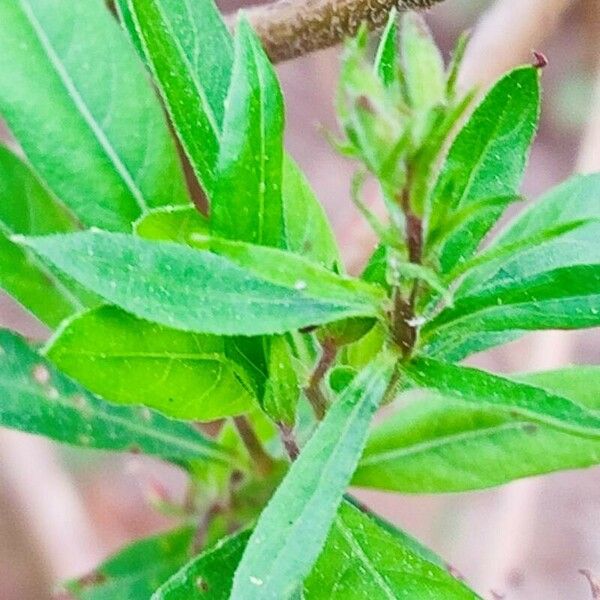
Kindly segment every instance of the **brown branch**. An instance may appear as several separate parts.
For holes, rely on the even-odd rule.
[[[244,445],[250,457],[254,463],[260,475],[266,476],[272,471],[274,464],[273,460],[266,452],[247,419],[243,416],[238,416],[233,418],[233,422]]]
[[[322,342],[322,353],[318,362],[310,378],[307,386],[305,387],[304,392],[311,405],[318,420],[322,420],[326,413],[328,406],[328,402],[321,388],[321,383],[328,371],[334,363],[337,356],[338,350],[333,340],[327,339]]]
[[[250,8],[245,13],[251,24],[261,38],[264,46],[272,61],[279,62],[302,56],[311,52],[333,46],[356,33],[361,23],[365,22],[370,29],[378,29],[384,25],[390,10],[394,7],[402,11],[411,9],[418,10],[427,9],[444,0],[280,0],[269,5]],[[231,25],[235,18],[229,17],[228,21]]]

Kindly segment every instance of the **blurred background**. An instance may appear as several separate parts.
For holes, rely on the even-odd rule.
[[[163,495],[175,499],[184,493],[184,477],[176,469],[144,458],[111,456],[96,452],[79,453],[40,439],[10,431],[0,431],[0,598],[8,600],[47,600],[56,581],[84,573],[127,541],[167,528],[172,523],[152,507]],[[411,497],[357,490],[362,500],[444,556],[484,598],[514,600],[589,600],[593,595],[579,569],[588,569],[600,577],[600,468],[515,482],[500,489],[470,494]],[[532,201],[550,187],[575,172],[600,171],[600,0],[447,0],[426,15],[442,48],[448,54],[461,30],[472,29],[473,37],[462,75],[462,85],[484,87],[510,67],[531,60],[533,49],[546,53],[550,64],[544,71],[544,100],[542,122],[526,177],[524,193]],[[332,106],[337,77],[339,49],[331,49],[278,66],[288,104],[288,149],[305,170],[333,222],[349,268],[357,272],[375,243],[349,200],[349,184],[355,165],[333,154],[321,130],[336,128]],[[474,364],[503,373],[551,368],[572,363],[600,364],[600,335],[597,330],[583,333],[546,332],[471,359]],[[41,340],[47,332],[7,298],[0,296],[0,326],[6,326]],[[241,4],[228,0],[220,3],[225,13],[235,10]]]

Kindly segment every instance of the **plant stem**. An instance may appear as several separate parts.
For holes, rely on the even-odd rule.
[[[267,454],[258,438],[249,423],[246,417],[242,416],[233,417],[233,422],[250,457],[255,464],[260,475],[265,476],[269,474],[272,470],[274,465],[273,459]]]
[[[309,401],[318,420],[322,420],[326,413],[328,402],[322,390],[321,385],[323,379],[335,361],[337,355],[338,349],[333,340],[327,338],[322,344],[322,352],[318,362],[304,390],[305,394]]]
[[[300,453],[300,450],[294,435],[293,429],[294,428],[290,426],[283,423],[278,423],[278,427],[280,434],[281,439],[285,449],[291,461],[294,462]]]
[[[246,16],[261,39],[268,54],[274,63],[302,56],[316,50],[322,49],[335,45],[356,33],[363,22],[372,30],[380,28],[385,24],[390,10],[394,7],[401,11],[427,9],[444,0],[281,0],[268,5],[250,8],[246,12]],[[231,17],[228,22],[232,24]]]
[[[394,294],[394,304],[392,320],[392,329],[394,341],[401,349],[404,357],[408,357],[412,352],[416,343],[418,334],[418,326],[414,323],[416,304],[419,292],[419,281],[415,279],[407,301],[404,297],[400,289],[396,288]],[[399,197],[399,203],[405,215],[405,233],[410,263],[422,264],[423,244],[423,231],[422,220],[412,212],[410,197],[411,179],[409,168],[407,183]]]

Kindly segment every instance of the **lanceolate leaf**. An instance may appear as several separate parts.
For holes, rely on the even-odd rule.
[[[516,416],[534,422],[553,427],[562,431],[600,439],[600,416],[563,396],[549,393],[540,388],[520,383],[473,368],[458,366],[427,358],[416,358],[402,368],[412,384],[464,402],[498,409],[511,416]]]
[[[473,266],[455,292],[455,309],[445,310],[423,329],[427,352],[439,354],[440,349],[458,343],[460,347],[448,355],[455,359],[517,337],[526,330],[557,327],[570,328],[594,326],[600,322],[600,304],[597,281],[600,262],[600,176],[576,177],[548,193],[517,217],[484,253],[473,259]]]
[[[120,404],[145,405],[177,418],[207,421],[238,414],[250,410],[255,404],[251,383],[244,370],[226,355],[226,338],[178,331],[138,319],[114,307],[103,307],[76,318],[60,330],[47,351],[48,358],[65,373],[105,399]]]
[[[293,593],[308,573],[324,543],[345,489],[360,456],[370,421],[384,394],[391,374],[393,362],[389,356],[382,356],[363,371],[341,395],[291,467],[286,477],[259,518],[234,579],[232,598],[275,600],[286,598]]]
[[[127,42],[101,0],[65,3],[60,0],[16,0],[0,5],[0,113],[23,148],[32,165],[55,195],[73,210],[82,223],[114,230],[129,230],[131,222],[149,207],[183,202],[187,196],[177,155],[158,101],[153,92],[134,49]]]
[[[284,116],[283,99],[276,75],[258,39],[245,19],[241,18],[237,26],[235,41],[235,56],[231,83],[226,102],[221,150],[219,159],[218,180],[211,207],[211,229],[216,236],[270,246],[285,247],[284,222],[282,199],[282,173]]]
[[[474,600],[478,597],[461,583],[451,577],[436,557],[402,532],[355,507],[347,501],[342,501],[324,548],[303,586],[302,594],[286,596],[308,600],[326,600],[342,594],[349,599],[361,600],[366,597],[395,599],[436,600],[443,598],[449,600]],[[207,597],[213,600],[230,600],[233,575],[246,545],[250,532],[243,532],[220,543],[192,560],[158,590],[151,600],[200,600]]]
[[[138,451],[182,462],[204,459],[215,460],[228,460],[228,455],[214,443],[206,439],[194,429],[183,423],[170,420],[146,408],[119,407],[104,402],[59,372],[44,359],[29,348],[21,338],[7,331],[0,331],[0,388],[2,401],[0,407],[0,425],[52,438],[58,441],[85,447],[121,451]]]
[[[182,528],[134,542],[103,563],[94,571],[79,579],[67,582],[65,586],[72,598],[78,600],[148,600],[154,591],[184,564],[188,560],[195,532],[192,526]]]
[[[56,326],[60,321],[83,307],[83,302],[69,284],[56,276],[30,251],[19,247],[8,238],[13,234],[36,235],[71,231],[75,229],[74,221],[64,208],[59,205],[34,175],[29,167],[8,150],[0,145],[0,286],[51,328]]]
[[[375,69],[377,73],[385,85],[389,86],[397,81],[399,65],[398,62],[398,41],[397,12],[394,7],[390,12],[386,26],[381,36],[374,63]]]
[[[231,38],[212,0],[183,1],[177,0],[129,0],[129,9],[138,31],[148,61],[153,71],[175,127],[198,178],[209,196],[213,191],[218,160],[225,99],[231,76],[233,53]]]
[[[448,396],[428,394],[413,401],[372,432],[353,482],[357,485],[411,493],[455,492],[486,488],[503,484],[518,478],[543,474],[559,470],[587,467],[600,463],[600,441],[568,434],[546,425],[532,422],[486,405],[466,404]],[[570,367],[555,371],[519,376],[520,381],[543,388],[550,394],[557,394],[595,411],[600,410],[600,367]]]
[[[381,292],[376,288],[322,271],[331,278],[322,282],[318,266],[311,267],[318,279],[308,280],[297,279],[292,285],[285,273],[285,265],[272,265],[272,279],[280,277],[277,283],[258,275],[256,270],[241,267],[233,261],[206,251],[195,250],[172,242],[153,242],[126,235],[95,232],[27,239],[24,243],[45,259],[78,282],[112,303],[139,317],[181,330],[228,335],[258,335],[268,333],[279,333],[353,316],[377,316],[380,310]],[[302,258],[279,251],[279,259],[288,258],[294,265]],[[275,249],[260,248],[265,251],[277,252]],[[305,270],[310,274],[309,263]]]
[[[401,532],[382,527],[378,521],[345,501],[341,506],[324,548],[304,586],[305,599],[344,598],[348,600],[361,600],[365,598],[392,600],[404,599],[409,600],[476,600],[478,596],[449,574],[447,570],[425,559],[415,551],[411,542],[402,536]]]
[[[491,198],[504,196],[508,198],[517,194],[525,166],[530,144],[537,125],[539,109],[539,74],[534,67],[521,67],[503,77],[491,90],[459,133],[451,147],[432,195],[430,208],[432,223],[436,225],[444,220],[450,212],[462,209],[467,205]],[[450,236],[441,249],[437,250],[443,272],[448,272],[458,263],[469,258],[502,212],[502,207],[493,207],[484,213],[479,213]]]
[[[221,541],[215,546],[204,552],[187,564],[158,589],[152,596],[151,600],[193,600],[198,599],[229,600],[234,573],[246,546],[250,533],[246,531]]]

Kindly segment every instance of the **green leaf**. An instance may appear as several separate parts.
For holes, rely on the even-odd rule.
[[[397,11],[394,7],[389,14],[385,29],[382,33],[378,46],[374,63],[375,70],[385,85],[390,86],[397,80],[398,72],[398,44],[397,39],[398,35],[397,18]]]
[[[470,353],[513,339],[530,329],[559,327],[572,328],[598,325],[597,312],[600,308],[595,279],[600,259],[600,247],[597,242],[600,231],[600,175],[575,177],[547,193],[508,225],[488,249],[463,265],[470,270],[455,292],[456,305],[454,310],[444,311],[423,329],[427,353],[438,353],[439,349],[457,341],[462,348],[452,352],[453,360],[463,358]],[[592,278],[589,282],[577,281],[577,274]]]
[[[460,401],[498,409],[512,416],[517,416],[532,422],[550,426],[562,431],[596,439],[600,438],[600,416],[580,405],[559,395],[549,393],[540,388],[520,383],[476,369],[450,364],[428,358],[416,358],[402,368],[412,385],[436,392]]]
[[[363,513],[346,500],[341,504],[324,549],[302,589],[291,592],[306,600],[322,600],[337,597],[337,592],[343,590],[349,598],[361,599],[370,594],[374,598],[384,597],[395,598],[436,599],[443,597],[449,599],[473,599],[478,598],[462,584],[451,577],[445,570],[440,559],[407,535],[373,515]],[[233,576],[251,532],[244,532],[220,542],[215,546],[193,559],[158,590],[151,600],[191,600],[207,598],[214,600],[229,600]]]
[[[382,297],[380,290],[367,284],[338,276],[307,262],[303,269],[314,279],[297,279],[292,285],[289,270],[290,265],[302,264],[302,257],[268,248],[260,248],[261,252],[276,252],[278,259],[285,259],[287,263],[267,265],[273,278],[279,278],[280,283],[274,283],[249,268],[243,268],[230,259],[170,242],[152,242],[128,235],[97,232],[79,233],[21,240],[38,254],[78,282],[110,302],[139,317],[174,328],[202,333],[213,333],[225,335],[253,335],[279,333],[354,316],[378,316]],[[239,244],[240,259],[259,260],[260,252],[254,256]]]
[[[473,295],[465,296],[455,302],[454,306],[443,311],[423,328],[423,339],[429,342],[431,338],[442,338],[447,335],[476,334],[483,332],[548,329],[573,329],[600,326],[600,264],[583,264],[541,272],[521,279],[502,276],[494,286],[490,286]]]
[[[149,240],[162,241],[172,241],[187,245],[194,245],[193,235],[209,235],[209,221],[194,207],[190,205],[185,207],[165,207],[153,210],[142,217],[135,225],[134,230],[139,236]]]
[[[404,79],[409,100],[411,105],[420,111],[425,110],[444,102],[446,93],[446,79],[443,59],[439,50],[433,39],[425,21],[421,15],[411,11],[404,14],[401,20],[400,40],[401,44]]]
[[[0,5],[0,113],[24,150],[33,167],[54,194],[70,208],[85,225],[124,231],[147,208],[186,201],[187,194],[178,157],[161,109],[134,49],[126,40],[101,0],[65,3],[60,0],[18,0]]]
[[[15,234],[34,235],[71,231],[75,229],[75,222],[65,209],[55,200],[39,181],[29,167],[6,148],[0,146],[0,257],[0,286],[42,321],[51,327],[55,327],[65,318],[84,307],[84,302],[88,299],[69,283],[56,276],[31,252],[19,247],[10,241],[10,236]]]
[[[134,542],[100,565],[97,569],[83,577],[66,583],[65,587],[73,598],[79,600],[147,600],[158,586],[162,584],[185,563],[188,558],[194,535],[194,527],[185,527]]]
[[[99,399],[55,369],[50,363],[29,348],[21,338],[7,331],[0,330],[0,386],[2,402],[0,409],[0,425],[35,434],[40,434],[55,440],[85,447],[121,451],[135,450],[180,462],[204,459],[228,461],[228,454],[186,424],[168,419],[148,409],[114,406]]]
[[[77,317],[60,330],[47,348],[47,356],[62,371],[108,401],[130,405],[144,405],[176,418],[207,421],[243,413],[251,409],[255,403],[249,378],[242,368],[227,356],[225,338],[177,331],[132,316],[115,307],[103,307]]]
[[[193,559],[165,583],[152,595],[151,600],[189,600],[196,599],[229,600],[234,573],[247,543],[250,534],[249,530],[236,535],[220,541],[214,546]]]
[[[576,176],[552,190],[533,203],[506,227],[484,254],[494,258],[471,272],[457,291],[457,296],[467,296],[487,287],[493,287],[503,280],[524,278],[554,268],[568,267],[574,265],[600,263],[600,250],[596,241],[600,230],[600,174],[586,176]]]
[[[144,52],[142,42],[136,28],[131,10],[128,4],[128,0],[114,0],[115,7],[117,15],[122,26],[127,33],[139,56],[144,60],[145,60]]]
[[[504,484],[516,479],[568,469],[589,467],[600,463],[600,441],[562,432],[553,427],[523,419],[487,405],[466,404],[449,396],[430,394],[424,397],[420,394],[407,406],[373,430],[353,481],[355,485],[385,489],[406,493],[443,493],[482,489]],[[600,368],[592,365],[517,376],[519,381],[542,388],[549,393],[567,398],[593,411],[600,410]]]
[[[348,600],[361,600],[365,598],[397,600],[397,599],[418,600],[476,600],[478,596],[449,574],[447,570],[428,560],[415,551],[415,542],[390,526],[384,527],[374,518],[345,501],[341,506],[324,548],[304,586],[305,598],[312,600],[334,598],[344,598]]]
[[[518,193],[530,146],[538,121],[540,96],[539,73],[534,67],[521,67],[504,76],[490,91],[458,134],[449,151],[430,201],[430,217],[433,230],[453,212],[488,198],[513,197]],[[447,273],[463,260],[467,260],[502,213],[502,207],[492,207],[483,213],[479,213],[451,235],[437,252],[443,273]]]
[[[276,422],[280,422],[290,426],[294,425],[296,417],[296,408],[300,393],[300,388],[298,380],[293,364],[293,357],[290,346],[284,336],[274,336],[264,342],[268,345],[268,378],[262,406],[269,417]]]
[[[284,115],[283,98],[275,72],[264,51],[261,43],[243,16],[237,26],[234,51],[235,55],[231,83],[226,101],[221,151],[219,158],[218,181],[211,207],[211,227],[214,234],[220,237],[239,240],[268,246],[285,247],[283,206],[282,201],[282,172]]]
[[[231,598],[255,599],[286,599],[297,587],[310,570],[324,543],[345,489],[362,451],[370,421],[386,390],[393,364],[389,356],[384,355],[364,370],[342,394],[329,411],[292,466],[260,517],[235,575]]]
[[[304,175],[297,165],[289,156],[285,155],[283,162],[282,196],[287,247],[290,251],[304,256],[328,268],[336,267],[340,268],[342,262],[336,240],[326,215]]]
[[[144,53],[153,72],[175,128],[197,176],[208,195],[212,194],[215,185],[226,94],[230,83],[233,60],[233,49],[230,35],[219,13],[212,0],[185,2],[178,0],[129,0],[129,7],[144,49]]]

